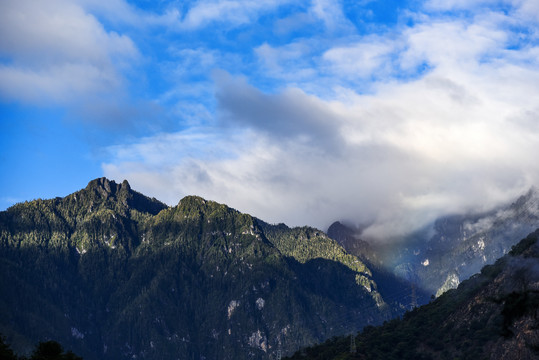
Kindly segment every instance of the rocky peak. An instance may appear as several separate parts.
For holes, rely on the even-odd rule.
[[[79,192],[74,194],[75,199],[80,198],[89,201],[91,210],[98,206],[112,207],[117,210],[122,209],[135,209],[141,212],[146,212],[154,215],[167,207],[167,206],[154,198],[149,198],[131,189],[129,182],[125,179],[119,184],[112,180],[103,177],[92,180],[88,183],[87,187]]]
[[[89,182],[85,190],[95,191],[102,196],[106,198],[110,196],[114,196],[121,191],[130,192],[131,188],[127,180],[124,180],[121,184],[117,184],[114,180],[110,180],[104,177],[96,179]]]
[[[126,189],[124,190],[130,191],[131,189],[130,185],[127,180],[124,179],[122,183],[118,186],[122,189]]]
[[[343,242],[350,238],[354,238],[354,231],[345,225],[338,221],[336,221],[328,228],[327,232],[328,236],[340,242]]]
[[[349,252],[365,260],[366,259],[372,260],[374,255],[369,243],[359,238],[358,235],[361,231],[358,229],[353,229],[345,225],[338,221],[336,221],[328,228],[327,235],[331,238],[335,240]]]

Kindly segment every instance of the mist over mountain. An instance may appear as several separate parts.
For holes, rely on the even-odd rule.
[[[401,278],[416,284],[429,293],[439,295],[449,289],[457,287],[459,283],[480,270],[484,265],[492,263],[505,254],[521,239],[539,226],[539,192],[534,187],[509,205],[499,207],[487,212],[447,216],[439,218],[432,223],[408,235],[394,238],[386,242],[368,242],[361,239],[361,229],[355,229],[337,222],[328,229],[328,235],[336,240],[350,252],[363,259],[386,269]]]
[[[132,190],[128,182],[117,183],[102,178],[91,181],[86,188],[65,197],[19,203],[0,213],[0,331],[19,354],[29,351],[37,341],[54,339],[86,359],[265,359],[278,353],[291,353],[301,347],[385,321],[404,312],[410,305],[410,300],[402,296],[394,297],[386,285],[379,288],[372,271],[361,259],[348,253],[320,230],[308,227],[290,228],[283,224],[272,225],[223,205],[194,196],[185,197],[175,206],[171,207]]]
[[[392,300],[395,305],[402,304],[407,304],[410,308],[427,303],[430,299],[431,293],[422,287],[417,281],[413,281],[394,272],[392,268],[384,266],[382,253],[378,247],[372,246],[367,242],[358,237],[357,233],[360,229],[354,229],[337,221],[330,226],[327,232],[328,236],[340,243],[347,251],[361,259],[371,270],[373,278],[376,282],[379,290],[387,301]]]

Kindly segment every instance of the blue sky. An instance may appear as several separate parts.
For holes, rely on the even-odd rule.
[[[174,205],[185,195],[194,194],[221,202],[269,221],[326,228],[332,221],[343,219],[369,225],[365,236],[386,237],[415,228],[445,213],[486,210],[508,201],[539,183],[539,18],[539,4],[536,0],[314,1],[259,0],[163,1],[89,0],[3,0],[0,9],[0,210],[20,201],[66,195],[85,186],[93,178],[104,176],[120,181],[127,178],[134,189]]]

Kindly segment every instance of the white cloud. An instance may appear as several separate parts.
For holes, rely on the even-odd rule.
[[[124,0],[109,0],[105,1],[97,0],[73,0],[72,3],[77,3],[77,4],[93,14],[98,14],[104,16],[111,21],[142,25],[143,22],[141,21],[143,17],[140,11],[139,11]]]
[[[178,77],[179,79],[195,75],[206,74],[210,73],[217,66],[217,62],[223,57],[217,51],[209,49],[199,48],[194,49],[190,48],[186,48],[176,49],[172,48],[168,50],[173,56],[175,61],[173,63],[174,69],[169,71],[169,76],[172,75]]]
[[[365,39],[351,46],[331,48],[323,54],[323,60],[329,63],[330,68],[332,72],[342,76],[357,78],[367,78],[374,75],[377,77],[386,77],[391,70],[391,55],[396,51],[397,43],[376,37]]]
[[[309,80],[317,76],[316,70],[312,68],[312,65],[309,60],[314,51],[308,42],[298,42],[292,43],[279,47],[273,47],[265,43],[254,49],[254,50],[260,61],[265,75],[286,80],[289,83],[295,83],[306,80]],[[289,69],[295,69],[291,73]]]
[[[187,29],[194,30],[206,26],[211,23],[219,23],[230,24],[234,27],[250,23],[256,20],[260,14],[276,8],[284,3],[291,2],[288,0],[262,0],[258,1],[240,0],[213,0],[208,1],[199,1],[186,12],[178,25],[180,29]]]
[[[458,9],[469,8],[469,9],[485,5],[499,3],[499,0],[468,0],[470,1],[462,0],[429,0],[424,3],[428,9],[439,10],[445,10]]]
[[[88,12],[94,15],[104,19],[115,25],[128,25],[133,28],[141,30],[149,30],[150,27],[164,27],[170,29],[175,29],[181,21],[181,14],[176,6],[175,1],[163,6],[163,10],[159,13],[144,10],[133,5],[125,0],[109,0],[105,1],[99,0],[72,0],[72,2],[78,4]],[[159,7],[165,4],[160,2],[157,6]]]
[[[513,0],[513,4],[519,6],[517,11],[519,16],[520,17],[534,23],[536,27],[539,26],[538,22],[539,18],[539,2],[532,0]]]
[[[321,20],[324,24],[327,30],[332,31],[345,31],[350,30],[353,26],[343,13],[341,5],[339,1],[333,0],[313,0],[309,12],[314,18]]]
[[[274,32],[279,35],[286,35],[290,33],[312,25],[316,20],[314,17],[305,12],[298,12],[300,13],[295,13],[287,17],[280,19],[276,20],[274,27]]]
[[[326,151],[338,152],[340,147],[338,131],[340,123],[339,115],[335,113],[324,102],[313,96],[309,96],[299,89],[290,88],[278,95],[267,95],[246,83],[245,79],[235,79],[225,73],[221,73],[216,76],[217,91],[216,96],[219,106],[219,114],[221,123],[227,127],[238,127],[252,129],[265,133],[280,140],[287,141],[299,142],[322,148]]]
[[[23,102],[45,104],[51,101],[55,103],[69,103],[81,96],[103,92],[107,92],[112,88],[118,88],[120,80],[115,73],[104,73],[98,68],[90,64],[76,64],[67,63],[55,66],[51,66],[45,69],[36,69],[20,67],[0,66],[0,90],[0,97],[17,100]]]
[[[539,3],[535,0],[472,0],[468,1],[464,0],[428,0],[424,5],[426,10],[431,11],[439,11],[466,10],[470,11],[475,15],[482,15],[482,11],[493,9],[504,9],[513,20],[515,24],[521,26],[525,24],[533,26],[537,29],[539,17]]]
[[[68,1],[52,0],[47,2],[26,0],[5,0],[0,6],[0,52],[5,60],[0,69],[0,94],[4,99],[34,103],[46,103],[50,101],[69,102],[81,97],[118,90],[122,82],[121,70],[119,66],[138,57],[138,50],[129,37],[112,32],[107,32],[97,20],[77,5]]]
[[[439,215],[466,209],[485,209],[512,198],[539,180],[539,167],[529,153],[537,153],[538,135],[531,133],[524,123],[516,123],[511,119],[522,114],[520,105],[531,105],[526,99],[519,104],[503,103],[483,88],[478,101],[462,101],[451,94],[460,88],[434,74],[409,84],[392,84],[381,87],[377,94],[330,102],[310,97],[297,90],[276,96],[261,95],[256,89],[233,82],[234,86],[220,85],[231,96],[237,97],[236,101],[221,101],[229,116],[229,121],[251,122],[203,137],[179,134],[167,141],[161,138],[149,139],[143,144],[113,149],[114,161],[104,166],[105,175],[118,179],[129,178],[134,187],[172,203],[187,194],[198,194],[227,204],[271,222],[285,221],[291,225],[309,224],[324,228],[333,220],[347,218],[373,225],[363,234],[374,237],[387,237],[421,225]],[[300,123],[279,125],[280,121],[289,121],[299,113],[303,117]],[[246,116],[246,110],[233,105],[242,101],[251,108],[252,116]],[[475,88],[461,85],[465,91],[475,92]],[[342,146],[336,153],[332,148],[340,141]],[[205,149],[204,155],[197,154],[198,149]],[[131,158],[132,154],[138,154],[139,158]],[[250,130],[241,130],[247,124]]]
[[[289,81],[281,93],[267,94],[250,85],[247,80],[220,73],[215,78],[218,121],[214,125],[179,133],[145,138],[137,143],[110,148],[111,160],[102,166],[106,175],[118,179],[128,178],[136,189],[174,204],[184,195],[195,194],[222,202],[271,222],[285,222],[291,225],[309,224],[324,228],[334,220],[343,219],[372,224],[363,234],[375,238],[385,238],[422,225],[440,215],[468,210],[484,210],[509,200],[539,183],[539,166],[534,155],[539,153],[538,105],[539,87],[538,46],[516,30],[511,16],[487,9],[461,18],[451,18],[445,14],[418,14],[415,26],[401,26],[390,34],[340,37],[338,42],[321,50],[297,42],[279,47],[264,43],[255,50],[263,65],[264,74]],[[350,78],[360,79],[377,78],[378,82],[368,82],[369,92],[364,94],[350,85]],[[313,8],[329,23],[341,15],[324,12],[326,2],[313,2]],[[213,20],[212,13],[201,11],[200,17],[191,24],[199,26]],[[321,87],[332,88],[331,97],[324,92],[309,92]],[[281,70],[292,75],[280,77]]]
[[[432,66],[439,68],[452,67],[468,68],[478,64],[483,60],[487,60],[499,56],[507,39],[507,34],[497,28],[494,24],[468,23],[464,21],[445,21],[423,24],[408,30],[405,37],[408,48],[402,55],[401,62],[403,68],[416,66],[422,62],[426,62]]]

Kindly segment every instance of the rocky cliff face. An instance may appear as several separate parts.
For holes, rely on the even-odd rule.
[[[281,351],[286,354],[300,347],[386,320],[402,312],[401,308],[394,308],[383,299],[370,270],[359,258],[351,255],[321,231],[307,227],[290,229],[284,225],[271,225],[223,205],[193,196],[182,199],[176,207],[169,207],[132,190],[126,181],[120,184],[102,178],[90,182],[86,188],[67,197],[17,204],[0,215],[0,331],[20,354],[39,340],[55,339],[86,359],[265,359]]]

